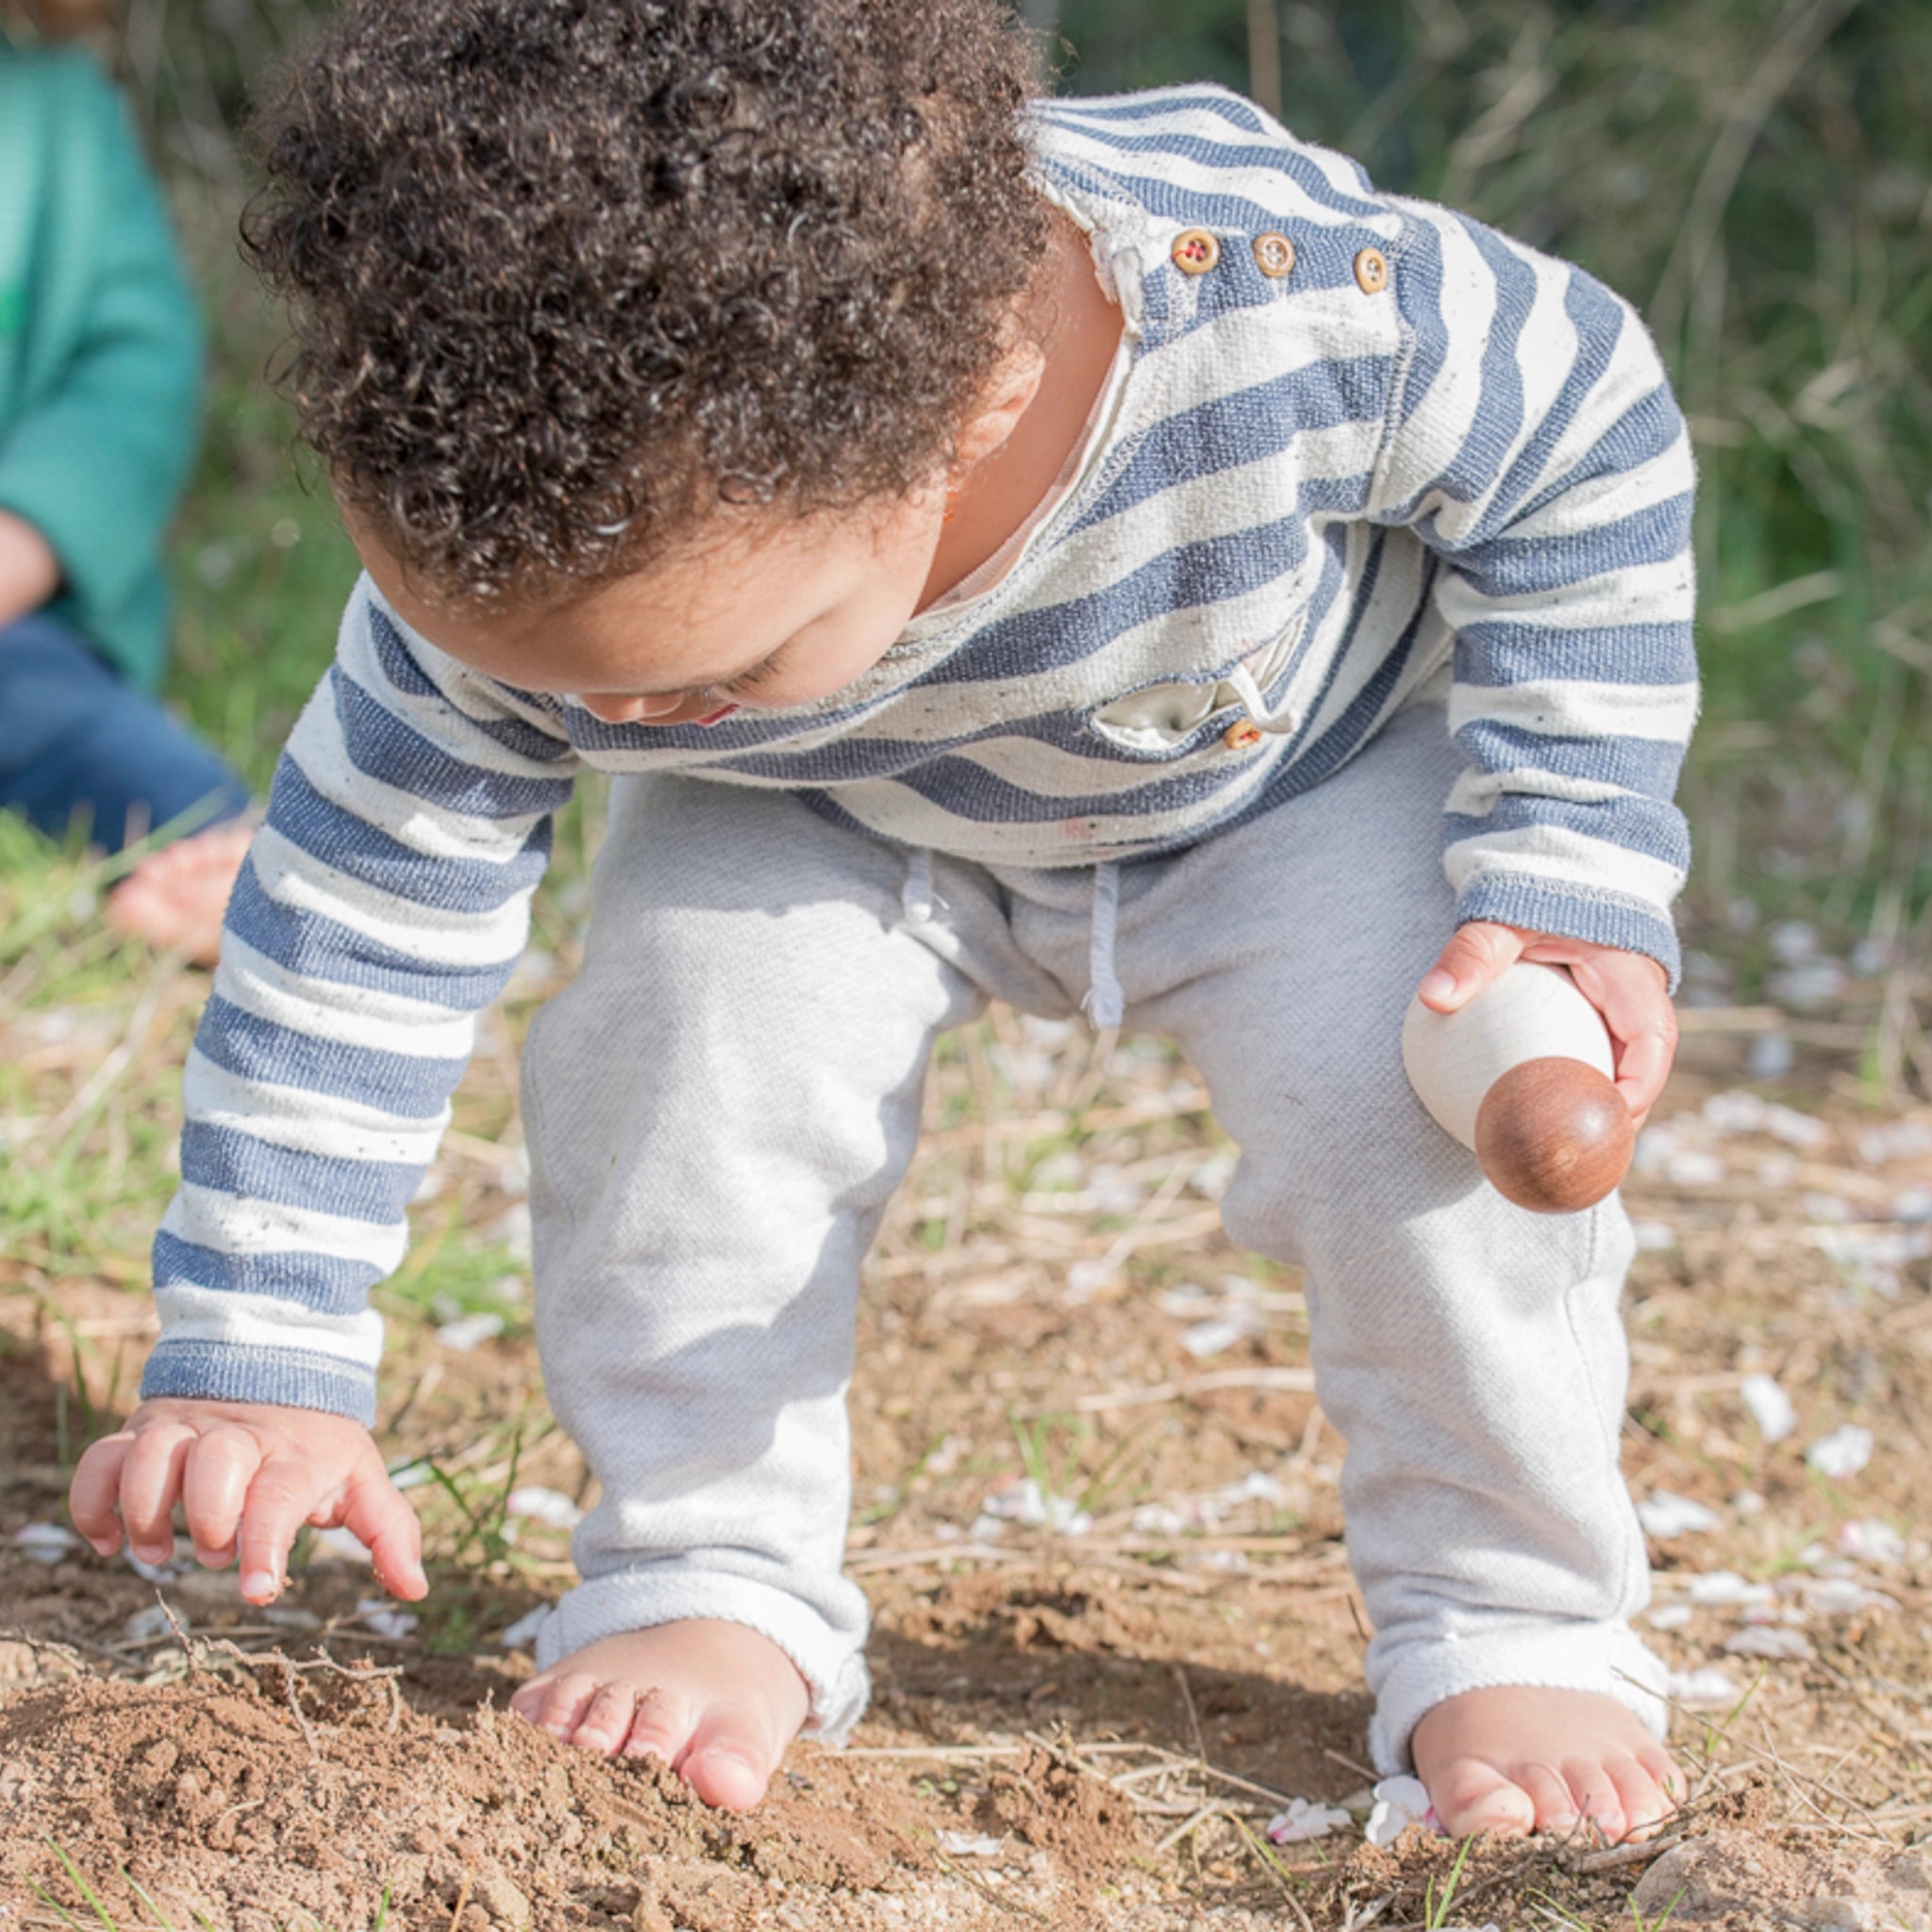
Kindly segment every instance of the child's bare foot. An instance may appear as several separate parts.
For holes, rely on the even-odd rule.
[[[196,964],[212,967],[218,957],[222,926],[230,893],[254,834],[249,823],[231,820],[169,844],[142,860],[107,898],[106,916],[112,925],[164,951],[179,948]]]
[[[1411,1745],[1418,1774],[1444,1829],[1457,1837],[1489,1830],[1517,1836],[1534,1831],[1567,1832],[1591,1818],[1608,1841],[1647,1835],[1674,1808],[1684,1783],[1671,1758],[1635,1714],[1607,1694],[1533,1687],[1499,1687],[1462,1693],[1430,1709],[1415,1729]]]
[[[741,1811],[758,1803],[788,1745],[809,1714],[809,1695],[805,1681],[787,1655],[757,1631],[728,1622],[696,1619],[673,1622],[601,1641],[575,1653],[518,1689],[510,1707],[559,1740],[608,1755],[658,1756],[680,1774],[706,1804]]]

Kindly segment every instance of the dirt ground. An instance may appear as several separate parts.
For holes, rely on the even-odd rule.
[[[1653,1533],[1653,1639],[1678,1674],[1674,1741],[1695,1784],[1683,1821],[1653,1846],[1485,1842],[1466,1854],[1416,1829],[1387,1849],[1366,1842],[1364,1627],[1341,1545],[1340,1444],[1314,1403],[1298,1282],[1227,1244],[1214,1208],[1231,1164],[1188,1070],[1156,1044],[997,1019],[955,1044],[934,1074],[925,1147],[870,1265],[855,1402],[856,1507],[850,1562],[874,1605],[874,1704],[848,1750],[796,1746],[770,1801],[745,1820],[707,1814],[668,1775],[558,1748],[502,1709],[529,1657],[503,1635],[568,1580],[566,1525],[586,1478],[544,1414],[524,1305],[393,1322],[384,1444],[419,1473],[438,1585],[418,1624],[397,1623],[351,1552],[306,1551],[291,1595],[266,1615],[240,1603],[230,1574],[150,1577],[60,1541],[66,1474],[90,1424],[128,1400],[149,1318],[129,1282],[0,1258],[0,1927],[484,1928],[1157,1928],[1699,1925],[1932,1928],[1932,1866],[1911,1849],[1932,1827],[1932,1557],[1921,1526],[1932,1385],[1932,1109],[1874,1103],[1838,1053],[1807,1050],[1774,1087],[1747,1079],[1757,1009],[1705,1016],[1642,1149],[1629,1197],[1644,1242],[1629,1298],[1635,1370],[1626,1467]],[[515,1141],[485,1073],[442,1170],[438,1211],[518,1242]],[[1298,1798],[1347,1812],[1324,1838],[1274,1844],[1268,1828]]]

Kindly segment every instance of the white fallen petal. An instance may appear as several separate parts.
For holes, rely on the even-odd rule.
[[[1806,1580],[1803,1600],[1809,1610],[1825,1615],[1846,1615],[1868,1609],[1896,1607],[1894,1600],[1882,1592],[1871,1590],[1850,1578],[1828,1577]]]
[[[1932,1221],[1932,1187],[1917,1186],[1905,1189],[1894,1196],[1890,1208],[1891,1218],[1901,1222],[1916,1224]]]
[[[158,1564],[151,1564],[126,1550],[122,1557],[130,1569],[145,1581],[156,1584],[166,1584],[177,1582],[195,1568],[192,1558],[174,1557]]]
[[[1796,1412],[1789,1395],[1774,1376],[1765,1372],[1757,1372],[1744,1376],[1740,1386],[1740,1395],[1766,1443],[1774,1443],[1783,1441],[1796,1430],[1798,1424]]]
[[[1676,1229],[1668,1223],[1652,1220],[1639,1220],[1632,1224],[1638,1252],[1667,1252],[1678,1246],[1679,1239]]]
[[[1015,1522],[1031,1526],[1042,1526],[1068,1536],[1083,1536],[1091,1526],[1091,1516],[1079,1508],[1074,1498],[1041,1491],[1036,1479],[1028,1477],[990,1491],[982,1501],[980,1517],[974,1529],[976,1537],[985,1523]]]
[[[1781,964],[1793,965],[1817,957],[1823,945],[1817,927],[1807,921],[1789,919],[1777,923],[1768,931],[1767,940],[1773,955]]]
[[[998,1856],[1004,1849],[1006,1841],[1002,1837],[975,1836],[941,1829],[937,1834],[940,1849],[952,1856],[987,1857]]]
[[[1273,1504],[1282,1500],[1286,1492],[1280,1480],[1265,1471],[1252,1470],[1245,1476],[1214,1491],[1213,1502],[1231,1507],[1246,1502],[1256,1501]]]
[[[510,1516],[534,1520],[553,1528],[572,1530],[581,1522],[584,1512],[572,1498],[554,1489],[532,1485],[519,1487],[511,1491],[506,1500],[506,1509]]]
[[[1325,1837],[1332,1831],[1352,1824],[1352,1815],[1345,1809],[1297,1797],[1291,1800],[1289,1807],[1270,1821],[1265,1829],[1270,1841],[1278,1844],[1304,1842]]]
[[[1722,1570],[1689,1577],[1685,1593],[1690,1604],[1710,1607],[1724,1607],[1772,1604],[1775,1599],[1775,1591],[1768,1583],[1753,1583],[1732,1571]]]
[[[520,1649],[528,1647],[551,1614],[551,1607],[547,1605],[539,1605],[503,1631],[499,1639],[500,1646],[506,1649]]]
[[[1180,1337],[1182,1346],[1195,1358],[1205,1358],[1222,1352],[1257,1334],[1259,1324],[1252,1311],[1244,1309],[1195,1323],[1185,1330]]]
[[[1707,1506],[1660,1489],[1635,1505],[1639,1520],[1646,1534],[1660,1539],[1712,1531],[1722,1526],[1722,1518]]]
[[[1764,1130],[1787,1144],[1802,1152],[1814,1152],[1824,1146],[1831,1138],[1831,1129],[1824,1122],[1782,1105],[1773,1103],[1766,1106],[1763,1124]]]
[[[480,1311],[442,1324],[436,1331],[436,1338],[441,1344],[456,1352],[464,1353],[472,1352],[483,1342],[500,1336],[505,1330],[505,1317],[498,1311]]]
[[[532,1212],[527,1203],[518,1201],[486,1230],[491,1237],[504,1243],[513,1259],[525,1264],[530,1260],[532,1244]]]
[[[1839,1547],[1844,1555],[1857,1560],[1878,1563],[1904,1562],[1907,1553],[1906,1543],[1899,1532],[1882,1519],[1873,1518],[1848,1522],[1840,1526],[1838,1537]]]
[[[152,1604],[135,1612],[125,1620],[123,1625],[124,1638],[130,1642],[141,1643],[173,1635],[177,1621],[162,1604]]]
[[[1874,1446],[1873,1432],[1862,1424],[1846,1424],[1813,1444],[1807,1452],[1805,1459],[1808,1465],[1829,1478],[1840,1480],[1847,1479],[1860,1473],[1870,1461]]]
[[[21,1553],[35,1561],[46,1565],[56,1564],[65,1559],[69,1553],[81,1546],[82,1540],[73,1531],[61,1525],[50,1524],[30,1524],[16,1532],[14,1541]]]
[[[1414,1824],[1432,1829],[1441,1829],[1427,1793],[1420,1779],[1406,1775],[1383,1779],[1374,1787],[1374,1803],[1363,1830],[1369,1842],[1381,1848],[1393,1844],[1404,1829]]]
[[[1672,1155],[1663,1166],[1664,1177],[1674,1185],[1690,1187],[1714,1185],[1723,1181],[1726,1174],[1725,1163],[1718,1155],[1700,1149],[1685,1149]]]
[[[1661,1630],[1683,1628],[1693,1620],[1693,1610],[1688,1603],[1674,1603],[1655,1606],[1645,1613],[1645,1620],[1652,1627]]]
[[[392,1639],[406,1638],[420,1626],[420,1617],[396,1609],[381,1599],[364,1599],[358,1602],[355,1614],[358,1620],[367,1628],[380,1636]]]
[[[1714,1666],[1705,1666],[1686,1672],[1674,1672],[1670,1674],[1667,1690],[1671,1700],[1688,1708],[1711,1708],[1727,1707],[1735,1703],[1741,1694],[1739,1685],[1725,1671]]]
[[[1748,1091],[1737,1090],[1715,1093],[1706,1100],[1700,1111],[1702,1122],[1716,1134],[1724,1135],[1757,1132],[1763,1130],[1768,1105],[1761,1096]]]
[[[1774,1659],[1807,1659],[1814,1654],[1811,1644],[1800,1631],[1784,1626],[1754,1624],[1745,1625],[1726,1640],[1724,1648],[1728,1655]]]

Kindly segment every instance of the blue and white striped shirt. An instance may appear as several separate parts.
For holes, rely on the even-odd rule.
[[[1291,138],[1248,103],[1215,89],[1189,88],[1038,108],[1040,187],[1086,229],[1125,321],[1125,358],[1076,479],[995,585],[921,615],[879,664],[835,696],[792,709],[743,710],[713,728],[604,724],[570,700],[515,691],[443,656],[359,584],[344,616],[336,663],[295,727],[231,908],[218,979],[188,1065],[181,1188],[155,1244],[160,1338],[142,1392],[293,1403],[371,1419],[381,1326],[368,1291],[403,1256],[406,1207],[434,1152],[482,1009],[501,991],[521,950],[555,812],[582,765],[787,789],[827,816],[910,846],[1015,866],[1084,866],[1193,842],[1323,782],[1425,680],[1451,674],[1449,723],[1467,762],[1447,801],[1445,859],[1462,919],[1492,919],[1647,953],[1676,970],[1669,907],[1687,868],[1686,826],[1670,801],[1695,710],[1689,441],[1650,341],[1629,307],[1587,276],[1446,209],[1375,192],[1353,162]]]

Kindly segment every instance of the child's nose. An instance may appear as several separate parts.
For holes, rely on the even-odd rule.
[[[687,693],[632,695],[598,694],[582,695],[579,700],[585,709],[602,722],[616,724],[653,721],[671,717],[690,701]]]

